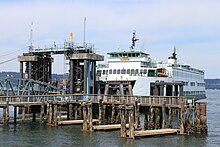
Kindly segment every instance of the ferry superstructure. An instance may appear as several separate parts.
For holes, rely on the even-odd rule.
[[[175,47],[174,50],[170,57],[168,57],[168,62],[166,63],[158,62],[154,61],[150,58],[150,54],[140,51],[135,50],[135,43],[137,40],[133,32],[132,45],[129,51],[123,51],[111,52],[107,53],[108,56],[106,65],[99,65],[97,68],[97,80],[102,81],[106,83],[121,83],[126,82],[132,85],[132,95],[148,96],[153,95],[152,88],[152,83],[163,81],[164,82],[171,82],[173,83],[178,82],[182,82],[183,86],[183,96],[193,96],[197,99],[205,98],[205,88],[204,75],[204,71],[194,68],[188,65],[178,63],[176,51]],[[164,95],[168,95],[165,91]]]

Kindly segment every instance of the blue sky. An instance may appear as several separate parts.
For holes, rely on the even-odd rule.
[[[64,40],[69,40],[69,33],[73,31],[75,42],[83,42],[83,21],[85,16],[87,19],[87,24],[86,41],[95,44],[95,47],[99,48],[98,53],[105,55],[108,52],[120,49],[125,51],[130,46],[132,31],[136,29],[138,41],[137,46],[142,50],[150,53],[152,58],[157,60],[166,61],[173,50],[174,45],[177,49],[177,57],[181,63],[185,63],[197,68],[205,70],[205,78],[220,78],[220,70],[219,66],[220,60],[220,10],[219,8],[220,4],[219,0],[142,0],[108,0],[104,1],[98,0],[39,0],[32,1],[24,0],[16,0],[0,1],[0,63],[15,58],[28,50],[23,48],[27,47],[30,43],[29,39],[30,37],[31,22],[33,22],[33,42],[34,46],[48,46],[52,45],[54,41],[59,44],[63,44]],[[0,71],[19,71],[19,64],[16,59],[8,63],[0,64]],[[62,56],[56,56],[55,59],[53,73],[62,73],[64,70],[64,62]]]

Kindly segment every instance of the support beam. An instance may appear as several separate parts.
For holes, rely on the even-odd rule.
[[[74,61],[72,60],[70,60],[70,94],[74,94]]]
[[[84,87],[83,85],[84,94],[88,94],[87,91],[87,82],[88,72],[87,74],[88,70],[88,66],[87,63],[88,65],[87,60],[84,60],[84,79],[83,77],[84,81]]]
[[[21,88],[23,86],[23,82],[22,79],[24,78],[23,75],[23,63],[24,62],[20,61],[20,84],[19,82]]]

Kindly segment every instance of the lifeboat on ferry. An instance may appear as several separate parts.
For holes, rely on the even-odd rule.
[[[169,76],[167,70],[164,68],[158,68],[157,71],[157,76],[160,77],[168,77]]]

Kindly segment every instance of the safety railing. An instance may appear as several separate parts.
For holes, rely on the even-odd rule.
[[[188,104],[190,103],[193,104],[195,103],[195,99],[194,97],[174,96],[141,96],[123,95],[125,96],[119,95],[94,95],[74,94],[70,94],[62,95],[56,94],[52,94],[50,95],[33,95],[7,96],[0,96],[0,103],[6,103],[7,101],[12,102],[21,102],[19,103],[26,102],[43,102],[51,100],[54,101],[62,101],[66,102],[79,101],[79,102],[90,101],[94,103],[99,103],[101,99],[103,103],[117,103],[119,104],[124,102],[129,104],[131,103],[135,103],[137,100],[139,104],[144,105],[164,105],[162,104],[171,105],[180,105],[181,103]]]

